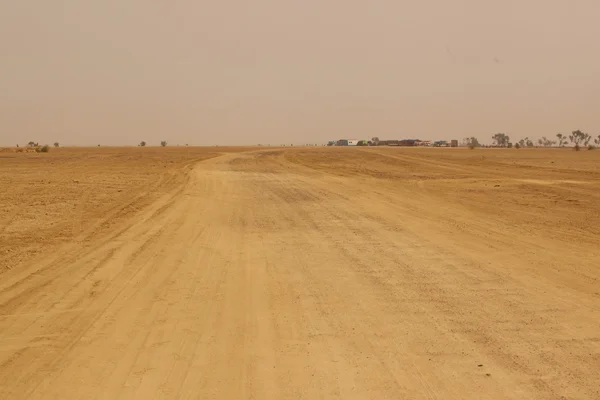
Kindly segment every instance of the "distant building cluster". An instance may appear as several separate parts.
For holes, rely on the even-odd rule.
[[[379,140],[378,138],[374,138],[369,140],[342,139],[335,141],[329,141],[327,146],[396,146],[413,147],[417,146],[424,147],[458,147],[458,140],[444,141],[446,140],[435,141],[415,139],[389,140]]]

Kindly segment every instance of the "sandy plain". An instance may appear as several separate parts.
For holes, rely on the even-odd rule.
[[[48,154],[0,153],[0,399],[176,399],[599,399],[600,391],[600,152],[555,149],[247,148],[163,148],[52,149]]]

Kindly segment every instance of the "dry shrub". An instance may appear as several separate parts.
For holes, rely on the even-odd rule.
[[[50,149],[51,148],[47,145],[45,145],[41,147],[39,146],[35,148],[35,152],[38,153],[48,153]]]

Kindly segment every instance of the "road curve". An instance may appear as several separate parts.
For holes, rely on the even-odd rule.
[[[580,288],[561,282],[542,267],[552,262],[552,241],[536,242],[533,237],[503,234],[505,228],[474,217],[456,205],[454,218],[448,217],[448,205],[419,185],[380,185],[375,188],[366,180],[324,174],[288,161],[281,151],[224,155],[195,165],[182,190],[166,195],[116,233],[81,249],[73,246],[24,271],[7,271],[0,285],[0,398],[15,399],[556,399],[600,399],[600,335],[598,320],[599,300]],[[503,252],[512,241],[528,244],[532,251],[524,255]]]

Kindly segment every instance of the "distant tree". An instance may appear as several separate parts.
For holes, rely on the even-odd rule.
[[[566,137],[563,134],[559,133],[555,136],[559,139],[558,146],[563,148],[567,141]]]
[[[517,143],[516,142],[514,146],[516,149],[520,149],[521,147],[520,143],[518,142]]]
[[[526,138],[519,140],[518,144],[519,143],[521,147],[534,147],[534,143],[528,137],[524,137]]]
[[[580,151],[580,144],[584,143],[586,146],[589,141],[590,137],[590,135],[586,133],[585,133],[580,130],[575,130],[577,131],[573,131],[571,135],[569,136],[569,140],[575,145],[574,147],[576,151]]]
[[[594,142],[596,145],[600,145],[600,136],[599,134],[595,140],[594,138]]]
[[[160,143],[162,147],[166,147],[167,146],[167,142],[165,141],[161,141],[161,143]]]
[[[547,139],[544,135],[538,142],[541,146],[546,147],[552,147],[555,143],[556,145],[556,141],[554,141]]]
[[[146,146],[146,142],[145,141],[141,141],[139,145],[141,147],[145,147]]]
[[[496,133],[496,134],[492,136],[492,138],[498,147],[508,147],[508,143],[510,142],[510,137],[507,135],[503,133]]]
[[[473,149],[480,146],[480,144],[477,138],[475,137],[467,137],[463,139],[463,143],[471,149]]]
[[[36,143],[32,141],[31,140],[28,144],[28,147],[37,147],[37,143]]]
[[[371,140],[371,141],[375,146],[379,145],[380,140],[379,137],[373,137]]]
[[[55,148],[58,148],[59,146],[59,142],[55,142],[54,145]]]

